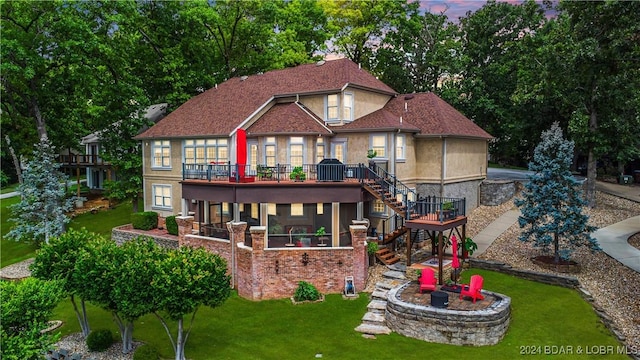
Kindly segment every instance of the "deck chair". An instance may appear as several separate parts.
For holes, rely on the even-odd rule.
[[[430,268],[422,268],[421,274],[419,278],[420,288],[420,293],[423,293],[424,290],[431,291],[436,291],[436,283],[437,281],[435,277],[434,270]]]
[[[473,302],[474,304],[477,298],[481,300],[485,298],[481,293],[482,288],[483,284],[483,280],[482,276],[478,275],[472,275],[470,279],[470,285],[463,285],[461,289],[460,296],[459,298],[462,300],[464,296],[471,297]]]

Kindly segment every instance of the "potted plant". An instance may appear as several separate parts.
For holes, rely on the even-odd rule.
[[[375,150],[371,149],[370,148],[367,152],[367,156],[369,164],[370,167],[376,163],[372,160],[376,157],[377,157],[377,153]]]
[[[466,254],[465,259],[466,259],[470,256],[477,250],[478,246],[471,238],[467,237],[466,236],[464,243],[464,249],[466,250]]]
[[[273,176],[273,170],[270,168],[265,166],[259,165],[257,167],[257,174],[260,179],[271,179]]]
[[[369,256],[369,265],[371,266],[375,264],[375,253],[378,251],[379,247],[377,242],[372,241],[368,241],[367,244],[367,252]]]
[[[455,216],[454,217],[455,210],[453,201],[447,201],[443,203],[442,202],[441,208],[442,216],[443,220],[454,218]],[[441,212],[438,209],[437,213]]]
[[[294,167],[290,175],[290,179],[292,180],[299,181],[303,181],[306,179],[306,175],[304,171],[303,170],[302,166],[298,166]]]
[[[326,237],[326,231],[324,226],[322,226],[316,230],[315,234],[318,238],[319,242],[318,246],[326,246],[325,241],[329,240],[328,239],[328,237]]]

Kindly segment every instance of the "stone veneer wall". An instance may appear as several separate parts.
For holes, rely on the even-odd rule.
[[[479,187],[483,180],[473,180],[469,181],[466,181],[444,184],[444,197],[462,198],[466,198],[466,213],[469,214],[469,212],[480,205],[478,195],[479,191]],[[416,185],[416,191],[419,197],[430,196],[440,196],[440,184],[434,183],[422,183]]]
[[[495,345],[504,337],[510,322],[511,299],[504,295],[483,290],[483,293],[489,294],[499,299],[486,309],[469,311],[441,309],[429,306],[418,305],[402,301],[399,295],[409,284],[395,288],[389,291],[385,316],[387,326],[394,331],[405,336],[425,341],[445,344],[478,346],[487,345]]]
[[[113,241],[120,245],[137,237],[143,236],[151,238],[157,245],[168,248],[176,249],[179,245],[175,238],[172,238],[155,235],[155,236],[146,235],[139,232],[133,231],[134,230],[131,224],[125,225],[113,228],[111,237]]]
[[[344,289],[344,276],[354,276],[355,289],[365,289],[367,273],[367,256],[365,244],[366,236],[366,226],[351,225],[353,247],[338,247],[272,248],[264,249],[266,228],[262,226],[251,227],[252,247],[244,246],[244,232],[247,226],[245,222],[229,223],[228,226],[236,244],[235,263],[232,261],[231,240],[217,240],[190,234],[190,226],[193,221],[193,217],[176,217],[180,230],[180,246],[200,246],[221,256],[227,261],[228,271],[232,274],[231,267],[235,264],[235,285],[240,296],[252,300],[284,298],[292,296],[298,286],[298,281],[306,281],[312,284],[322,293],[341,293]]]
[[[497,206],[511,200],[517,191],[517,187],[516,181],[510,180],[485,180],[480,185],[480,205]]]

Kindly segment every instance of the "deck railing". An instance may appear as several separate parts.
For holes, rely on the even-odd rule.
[[[444,197],[428,196],[417,201],[408,201],[407,219],[418,217],[427,220],[444,222],[445,221],[454,219],[459,216],[466,216],[466,199]]]
[[[266,164],[252,165],[243,165],[227,163],[225,164],[216,163],[204,164],[183,164],[182,175],[183,180],[196,180],[242,182],[271,181],[325,181],[329,182],[334,181],[362,181],[367,174],[367,169],[364,164],[304,164],[300,166],[294,166],[290,164],[276,164],[271,166]],[[300,173],[300,177],[295,175]]]
[[[99,155],[93,154],[88,155],[84,154],[70,154],[66,155],[59,155],[59,162],[63,165],[92,165],[96,166],[101,165],[109,165],[109,163],[103,160]]]

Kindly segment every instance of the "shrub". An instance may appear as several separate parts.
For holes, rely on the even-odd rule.
[[[149,345],[145,344],[138,347],[135,351],[133,355],[133,360],[158,360],[160,356],[157,350]]]
[[[374,255],[379,249],[378,243],[377,243],[373,241],[368,241],[367,244],[367,253],[370,255]]]
[[[168,216],[165,220],[165,225],[167,230],[169,234],[176,235],[177,237],[178,233],[178,226],[177,224],[175,215],[171,215],[173,216]]]
[[[132,223],[134,229],[149,230],[156,228],[158,223],[158,213],[151,211],[147,211],[145,212],[141,212],[135,213],[131,215]]]
[[[305,301],[315,301],[320,298],[320,294],[316,287],[309,283],[304,281],[300,281],[294,295],[294,300],[298,302]]]
[[[86,339],[87,346],[90,351],[97,351],[99,352],[107,350],[114,342],[113,336],[110,330],[106,329],[100,329],[91,332]]]

